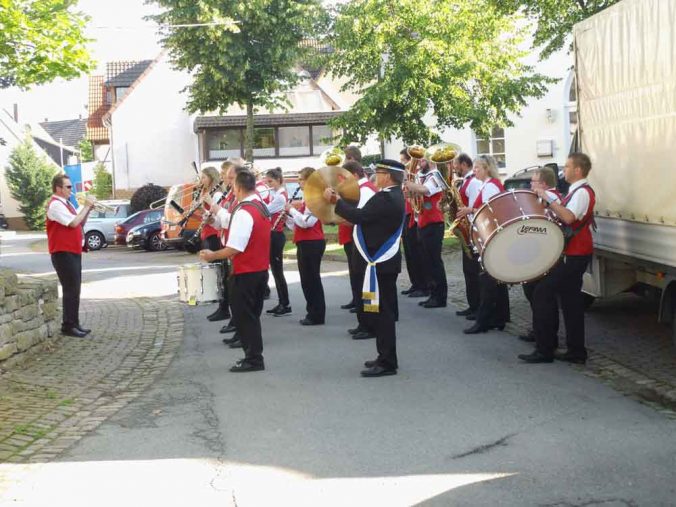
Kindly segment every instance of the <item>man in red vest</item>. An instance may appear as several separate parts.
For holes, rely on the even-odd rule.
[[[536,348],[533,353],[518,355],[519,358],[528,363],[551,363],[554,358],[572,363],[585,364],[586,358],[583,296],[581,290],[584,273],[591,259],[593,248],[591,228],[596,195],[586,180],[592,166],[589,156],[582,153],[573,153],[568,157],[564,170],[565,180],[571,184],[568,195],[559,203],[542,189],[535,191],[567,227],[570,232],[562,259],[538,284],[533,295],[533,320],[536,342]],[[566,329],[567,352],[559,354],[555,353],[557,342],[557,326],[552,315],[556,312],[557,296],[560,300]]]
[[[62,334],[75,337],[84,337],[92,330],[81,328],[79,320],[79,312],[81,281],[81,259],[83,240],[83,233],[82,228],[96,200],[88,195],[84,206],[77,212],[69,200],[72,193],[72,182],[65,174],[61,173],[54,176],[52,180],[52,186],[53,194],[47,206],[46,227],[49,253],[63,291],[63,307]]]
[[[234,189],[238,204],[233,211],[230,223],[227,243],[224,249],[214,252],[210,250],[203,250],[200,254],[201,260],[209,262],[220,259],[232,259],[232,268],[230,283],[231,307],[238,334],[245,356],[230,368],[230,372],[244,372],[264,370],[262,333],[260,317],[262,312],[270,262],[271,225],[269,213],[256,191],[256,177],[248,171],[238,173],[235,180]]]

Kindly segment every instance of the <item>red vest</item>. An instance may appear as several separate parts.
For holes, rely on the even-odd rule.
[[[83,236],[82,227],[69,227],[46,218],[46,229],[48,240],[48,249],[50,254],[61,252],[66,252],[78,254],[82,253]],[[74,218],[77,214],[73,206],[64,204],[61,200],[53,196],[48,203],[48,208],[52,202],[57,201],[62,205],[67,207],[67,208]]]
[[[338,227],[338,241],[340,245],[344,245],[353,241],[353,225],[339,224]],[[377,188],[368,180],[359,184],[360,192],[360,196],[365,188],[371,189],[375,193],[379,192]]]
[[[246,212],[250,214],[253,219],[253,225],[250,238],[244,252],[235,255],[232,260],[233,274],[236,275],[264,271],[268,270],[270,263],[270,256],[271,224],[269,218],[265,216],[253,205],[244,204],[237,212]]]
[[[483,190],[486,188],[483,186],[472,207],[477,210],[484,204],[483,197]],[[493,184],[498,188],[500,193],[505,191],[504,187],[498,179],[494,178],[490,178],[484,185]]]
[[[279,232],[283,232],[285,224],[285,219],[278,220],[281,214],[286,212],[283,210],[276,213],[271,216],[271,223],[273,224],[277,223],[276,228],[275,226],[274,231]],[[287,203],[289,198],[287,192],[285,188],[281,187],[278,191],[278,193],[283,194]]]
[[[218,230],[211,225],[207,224],[203,228],[200,236],[203,241],[209,237],[218,235]],[[209,211],[211,207],[209,204],[205,203],[203,206],[205,215]]]
[[[471,175],[470,177],[465,179],[459,191],[460,196],[462,201],[465,206],[469,206],[469,197],[467,193],[468,188],[470,183],[471,183],[475,176]]]
[[[441,207],[441,201],[444,195],[443,191],[430,196],[423,196],[423,205],[418,217],[418,227],[422,229],[428,225],[436,223],[444,222],[444,216]],[[424,183],[431,173],[422,176],[422,183]]]
[[[322,224],[318,219],[314,226],[307,228],[302,228],[296,225],[294,228],[294,233],[293,242],[297,243],[301,241],[318,240],[324,239],[324,234]],[[306,207],[305,203],[303,203],[299,211],[299,212],[303,213]]]
[[[594,212],[595,200],[595,195],[592,189],[587,185],[583,185],[573,192],[568,194],[562,201],[564,206],[567,205],[575,192],[584,190],[589,193],[590,200],[588,210],[582,220],[576,220],[571,226],[575,232],[579,230],[568,242],[564,251],[564,255],[575,256],[584,256],[593,254],[593,240],[591,230],[592,221],[591,218]]]

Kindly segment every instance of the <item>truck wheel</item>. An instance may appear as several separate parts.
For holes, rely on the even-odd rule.
[[[586,293],[583,293],[583,302],[584,310],[587,311],[593,304],[596,298],[596,297]]]
[[[105,239],[102,234],[96,231],[93,231],[86,234],[85,239],[87,247],[90,251],[100,250],[103,246],[105,242]]]

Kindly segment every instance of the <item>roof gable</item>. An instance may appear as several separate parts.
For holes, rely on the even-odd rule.
[[[87,120],[79,119],[73,119],[71,120],[45,122],[41,122],[40,125],[52,138],[58,142],[61,141],[64,145],[76,147],[85,135]]]
[[[106,65],[106,77],[105,86],[110,87],[129,87],[140,77],[151,64],[154,60],[143,60],[141,61],[124,61],[108,62]]]

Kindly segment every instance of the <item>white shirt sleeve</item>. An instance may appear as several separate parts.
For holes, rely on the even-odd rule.
[[[547,190],[546,193],[550,203],[555,203],[553,202],[560,203],[560,200],[557,194],[552,191]]]
[[[283,210],[285,206],[287,201],[286,196],[283,192],[277,192],[272,201],[267,206],[268,210],[271,215],[279,212]]]
[[[589,206],[590,202],[589,191],[584,188],[575,191],[572,197],[568,203],[567,202],[566,208],[574,214],[577,220],[582,220],[587,213]]]
[[[431,171],[427,176],[423,184],[428,191],[428,196],[432,196],[438,193],[443,191],[444,188],[438,179],[440,176],[437,171]]]
[[[213,227],[217,229],[227,229],[229,224],[231,215],[225,208],[221,208],[215,216],[214,214],[214,220]]]
[[[56,199],[50,203],[47,212],[47,217],[51,220],[61,224],[68,227],[75,218],[77,216],[70,212],[66,204],[59,200],[60,199]]]
[[[234,213],[228,237],[227,246],[240,252],[244,252],[249,241],[253,227],[253,217],[245,210],[241,208]]]
[[[293,219],[294,225],[303,228],[310,228],[314,226],[317,222],[318,218],[311,213],[306,206],[304,213],[300,213],[299,211],[292,207],[291,206],[289,214]]]

